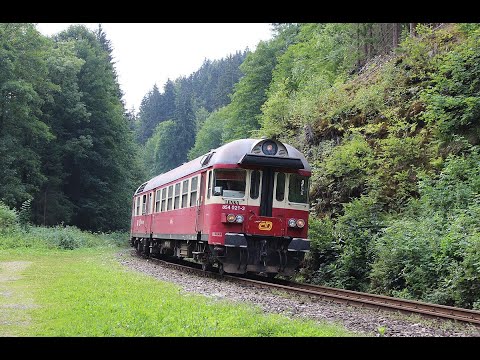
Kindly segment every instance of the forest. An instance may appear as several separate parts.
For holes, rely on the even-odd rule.
[[[0,24],[0,215],[13,209],[21,222],[44,226],[67,225],[94,232],[125,231],[129,228],[131,196],[141,182],[238,138],[269,136],[302,150],[312,166],[309,230],[312,250],[298,276],[301,281],[480,310],[480,24],[382,23],[272,23],[272,39],[260,42],[254,51],[242,49],[219,60],[206,60],[195,73],[170,80],[146,93],[137,112],[126,110],[112,57],[112,46],[101,26],[94,32],[78,24],[49,38],[40,34],[33,24]],[[175,146],[179,151],[168,151]]]

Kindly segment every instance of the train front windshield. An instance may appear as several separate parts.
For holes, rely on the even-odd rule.
[[[289,185],[289,192],[288,199],[290,202],[301,203],[308,203],[308,199],[309,187],[308,177],[297,174],[290,174]]]
[[[242,169],[236,169],[234,170],[215,170],[214,175],[215,182],[214,183],[214,196],[219,196],[235,198],[242,198],[245,196],[246,178],[246,171]]]

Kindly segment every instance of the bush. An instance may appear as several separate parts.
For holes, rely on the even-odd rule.
[[[437,274],[433,266],[435,250],[438,246],[438,228],[442,222],[441,218],[436,216],[417,221],[410,219],[402,219],[394,221],[374,242],[374,249],[376,256],[370,275],[371,281],[371,288],[373,292],[410,299],[421,298],[425,291],[434,288]]]
[[[309,237],[311,241],[311,250],[307,259],[305,271],[311,271],[311,283],[364,291],[368,288],[370,268],[373,262],[372,241],[383,226],[382,205],[372,198],[367,196],[363,196],[345,205],[345,214],[337,219],[336,224],[332,219],[326,218],[319,219],[311,217],[309,221]]]
[[[365,138],[360,134],[356,133],[345,137],[342,144],[335,147],[326,153],[323,161],[315,163],[315,174],[312,180],[314,189],[312,189],[317,199],[316,211],[328,212],[337,214],[342,212],[343,205],[348,202],[353,198],[358,198],[365,192],[370,170],[373,160],[373,152]]]
[[[421,98],[426,104],[426,110],[423,116],[424,120],[437,128],[438,136],[444,141],[449,142],[455,134],[464,136],[474,143],[478,143],[480,139],[480,128],[478,122],[480,114],[480,88],[479,84],[480,68],[480,29],[476,27],[462,28],[466,31],[467,39],[461,44],[456,47],[454,51],[447,52],[437,58],[438,70],[432,73],[432,85],[422,91]]]
[[[20,210],[18,213],[18,218],[19,222],[23,228],[28,229],[29,226],[31,221],[31,199],[28,199],[22,203]]]
[[[369,275],[372,262],[373,264],[374,254],[372,251],[372,244],[378,232],[382,229],[383,225],[382,205],[374,198],[367,196],[363,196],[345,205],[345,212],[343,216],[339,217],[335,229],[336,234],[339,247],[339,256],[335,264],[335,271],[332,285],[343,288],[361,291],[366,291],[369,285]]]
[[[17,212],[15,209],[11,209],[6,205],[2,202],[0,202],[0,232],[5,232],[9,230],[11,230],[18,227],[18,221],[19,221]]]
[[[480,183],[478,175],[480,171],[480,156],[477,148],[472,147],[469,154],[462,156],[449,156],[445,162],[445,168],[437,178],[426,178],[420,182],[420,199],[411,201],[402,219],[391,219],[389,225],[377,239],[374,245],[376,256],[370,275],[372,290],[384,294],[422,300],[447,305],[471,308],[477,307],[480,296]]]
[[[310,215],[308,224],[309,224],[308,236],[310,240],[310,252],[306,255],[302,272],[306,280],[316,284],[323,284],[329,281],[331,277],[331,270],[329,265],[335,261],[338,255],[336,245],[333,222],[329,217],[318,218],[313,215]]]
[[[129,237],[127,233],[116,232],[111,234],[107,233],[92,233],[87,231],[83,231],[73,226],[68,226],[58,225],[54,227],[48,227],[32,226],[27,229],[18,226],[14,229],[3,235],[0,242],[0,249],[18,248],[22,247],[29,248],[42,248],[53,249],[72,250],[80,248],[111,247],[111,246],[120,247],[124,247],[128,246]]]

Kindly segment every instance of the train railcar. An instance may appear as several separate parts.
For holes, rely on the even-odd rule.
[[[307,237],[309,204],[309,180],[311,169],[303,154],[293,147],[277,140],[263,139],[243,139],[230,142],[172,170],[157,176],[140,185],[133,195],[131,230],[131,245],[144,255],[157,257],[163,255],[189,259],[202,264],[202,268],[217,267],[219,272],[244,274],[248,272],[259,273],[272,277],[278,274],[289,276],[299,267],[310,247],[310,243]]]

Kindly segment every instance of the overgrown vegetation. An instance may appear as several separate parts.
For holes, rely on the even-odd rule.
[[[389,219],[387,228],[380,232],[372,243],[376,255],[372,265],[371,286],[374,291],[412,299],[420,299],[431,302],[470,308],[480,309],[480,283],[479,279],[480,267],[480,159],[478,146],[460,155],[451,155],[446,158],[444,170],[436,177],[426,177],[419,182],[420,198],[411,200],[403,213]]]
[[[478,153],[480,140],[480,84],[478,77],[480,70],[479,24],[451,24],[435,29],[419,24],[416,37],[406,37],[394,54],[372,59],[360,73],[345,77],[341,72],[314,100],[315,106],[309,105],[308,117],[298,113],[287,116],[283,110],[272,128],[272,110],[264,111],[263,133],[270,134],[274,128],[280,138],[304,149],[313,167],[311,195],[313,210],[310,221],[310,236],[313,248],[302,274],[304,279],[315,283],[469,308],[480,309],[480,221],[478,215],[480,170]],[[284,101],[283,109],[296,109],[301,95],[295,90]]]
[[[52,249],[71,250],[81,248],[118,247],[123,247],[128,246],[129,234],[124,232],[95,233],[88,231],[82,231],[76,227],[61,224],[51,227],[33,226],[27,222],[23,222],[14,209],[10,209],[4,204],[0,202],[0,250],[17,249]]]
[[[42,230],[24,224],[75,225],[94,232],[127,229],[131,192],[145,180],[234,139],[263,135],[277,138],[303,151],[312,165],[310,237],[313,245],[301,274],[303,281],[480,309],[479,209],[480,83],[480,24],[303,24],[272,24],[273,39],[259,43],[255,51],[238,53],[216,62],[206,61],[198,72],[166,83],[161,94],[156,85],[145,97],[138,115],[122,111],[121,96],[110,55],[112,49],[102,30],[92,33],[78,26],[49,39],[40,36],[31,24],[0,24],[0,58],[5,60],[0,72],[0,167],[3,171],[0,183],[1,227],[23,244],[22,232]],[[71,240],[58,237],[47,242],[68,247]],[[135,134],[141,150],[132,142]]]
[[[22,205],[31,200],[28,215],[25,211],[19,216],[29,216],[34,223],[49,226],[64,223],[92,231],[124,231],[128,229],[130,212],[130,200],[140,175],[140,163],[137,157],[138,152],[121,99],[121,93],[111,55],[112,48],[101,27],[95,32],[88,30],[83,26],[74,26],[50,38],[41,35],[36,29],[34,24],[10,23],[0,25],[0,137],[0,201],[20,211]]]

